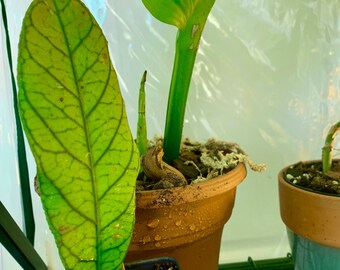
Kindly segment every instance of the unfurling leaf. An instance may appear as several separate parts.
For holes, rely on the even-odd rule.
[[[183,29],[186,25],[187,22],[191,16],[197,4],[201,0],[141,0],[145,6],[154,17],[163,22],[175,26],[179,29]]]
[[[137,126],[136,143],[139,150],[140,156],[144,156],[146,153],[148,145],[147,138],[147,131],[146,120],[145,109],[146,111],[145,104],[145,87],[147,72],[146,70],[143,74],[140,84],[139,96],[138,105],[138,119]]]
[[[18,64],[19,103],[22,122],[37,165],[37,176],[41,193],[41,198],[49,226],[54,235],[65,269],[120,269],[130,242],[134,218],[134,188],[139,166],[139,155],[130,132],[124,106],[115,72],[110,60],[106,39],[95,20],[85,6],[78,0],[34,0],[25,15],[20,38]]]

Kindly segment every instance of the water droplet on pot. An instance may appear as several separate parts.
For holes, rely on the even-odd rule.
[[[146,225],[150,228],[156,228],[159,224],[160,220],[159,219],[155,219],[151,221]]]
[[[169,213],[168,218],[171,219],[172,219],[172,213]]]
[[[181,220],[177,220],[175,223],[176,226],[180,226],[182,222]]]
[[[149,236],[143,236],[143,244],[145,244],[151,241],[151,237]]]
[[[189,229],[192,231],[194,231],[196,228],[197,227],[193,224],[189,226]]]
[[[159,235],[156,235],[154,238],[154,240],[159,241],[163,238]]]
[[[155,247],[159,247],[157,248],[161,247],[161,243],[157,242],[155,243]]]

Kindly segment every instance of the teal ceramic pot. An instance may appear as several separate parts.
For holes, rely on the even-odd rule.
[[[319,244],[310,240],[304,238],[300,236],[288,229],[287,231],[288,233],[289,241],[292,251],[293,259],[295,263],[295,270],[335,270],[340,269],[340,248],[331,247]],[[340,228],[339,231],[340,234]]]
[[[303,189],[286,181],[284,178],[285,173],[288,168],[287,166],[278,174],[279,184],[280,214],[283,221],[287,227],[293,258],[295,262],[295,270],[340,270],[340,197],[318,193],[308,190]],[[315,163],[321,161],[310,161],[310,163]]]

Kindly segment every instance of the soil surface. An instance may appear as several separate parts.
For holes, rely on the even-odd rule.
[[[141,163],[143,170],[140,174],[137,180],[137,191],[161,189],[167,189],[175,187],[183,186],[194,183],[207,180],[226,173],[236,167],[238,163],[243,162],[247,163],[253,170],[261,171],[265,169],[265,165],[258,165],[254,164],[237,144],[233,143],[219,141],[211,139],[204,143],[192,142],[187,139],[182,142],[180,157],[169,164],[163,162],[163,156],[162,141],[160,140],[150,147],[148,151],[142,159]]]
[[[170,262],[165,262],[167,263],[156,263],[154,266],[153,270],[177,270],[179,269],[177,265],[174,265],[174,264]]]
[[[287,169],[285,176],[286,181],[294,185],[301,187],[305,189],[315,191],[313,192],[323,193],[329,195],[340,195],[340,161],[333,161],[333,164],[331,170],[325,174],[323,174],[322,169],[322,163],[305,163],[301,162]]]

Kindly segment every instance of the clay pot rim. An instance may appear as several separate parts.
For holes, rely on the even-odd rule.
[[[136,194],[142,194],[147,196],[149,194],[159,193],[166,190],[170,190],[176,192],[177,192],[188,189],[189,188],[195,188],[199,187],[204,188],[202,187],[210,186],[220,180],[222,180],[230,176],[236,172],[234,171],[245,170],[246,170],[245,166],[246,165],[242,162],[225,174],[217,176],[217,177],[204,181],[180,187],[176,187],[168,189],[147,190],[141,191],[136,191]],[[234,184],[231,188],[235,187],[236,186],[243,181],[245,177],[242,179],[233,179],[233,180],[228,183],[230,183]]]
[[[136,191],[136,206],[142,208],[150,208],[165,207],[169,205],[173,206],[185,203],[202,200],[208,198],[212,198],[227,191],[235,189],[245,178],[247,174],[247,171],[244,163],[239,163],[234,169],[225,174],[206,181],[189,185],[182,187],[176,187],[168,189],[164,189],[141,191]]]
[[[287,166],[280,170],[278,177],[279,181],[283,183],[281,184],[287,185],[295,189],[299,190],[309,196],[322,197],[331,197],[328,199],[333,200],[338,200],[340,197],[340,195],[334,194],[330,194],[313,190],[296,185],[290,182],[285,179],[284,174],[289,168],[295,166],[301,162],[305,164],[317,163],[321,163],[321,160],[309,160],[307,161],[300,161]],[[334,161],[340,161],[340,159],[334,159]]]

